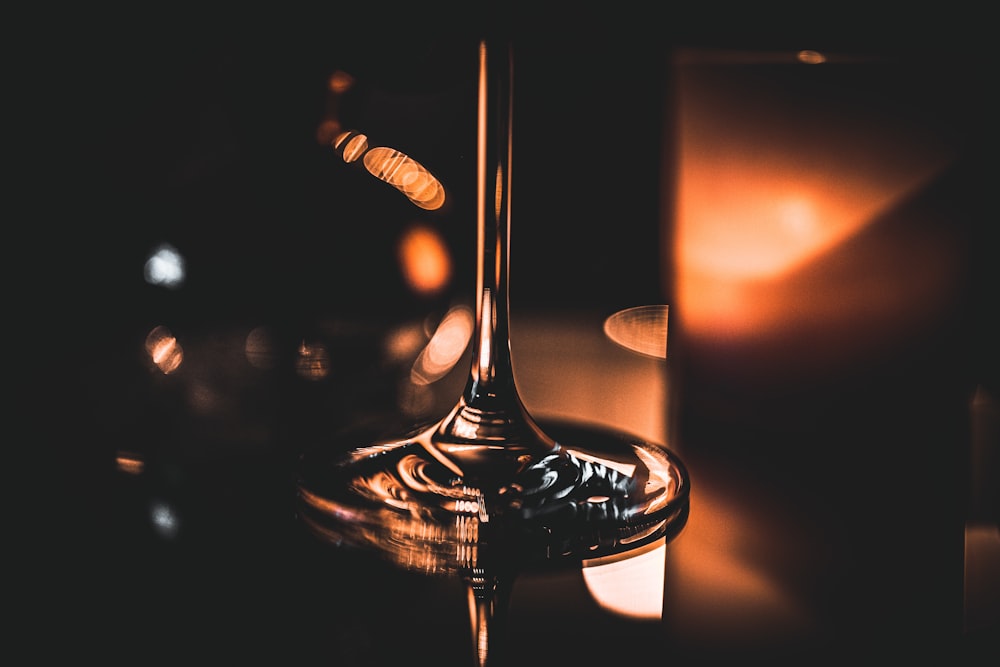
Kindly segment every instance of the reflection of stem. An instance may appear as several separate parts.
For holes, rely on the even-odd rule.
[[[489,575],[477,567],[465,580],[467,588],[474,657],[474,664],[478,667],[502,667],[505,659],[507,623],[507,614],[512,586],[512,577]]]

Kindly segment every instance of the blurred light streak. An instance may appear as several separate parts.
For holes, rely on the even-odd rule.
[[[437,381],[449,372],[459,360],[467,347],[474,330],[474,317],[472,309],[468,306],[460,305],[452,308],[447,312],[425,348],[421,351],[414,363],[411,372],[411,380],[414,385],[425,385]]]
[[[297,374],[304,379],[316,381],[324,379],[329,375],[331,368],[331,362],[329,353],[325,345],[318,342],[308,343],[304,341],[299,346],[295,365]]]
[[[134,454],[121,452],[116,457],[116,468],[121,472],[132,475],[139,475],[143,473],[145,468],[145,463],[142,458]]]
[[[178,250],[170,244],[161,244],[155,248],[144,264],[144,278],[149,284],[162,286],[173,289],[181,286],[184,282],[186,275],[185,260]]]
[[[397,250],[404,281],[413,290],[422,295],[431,295],[441,291],[450,282],[452,271],[452,262],[445,241],[437,231],[427,226],[418,224],[410,227],[404,231],[398,243]]]
[[[818,51],[805,49],[807,50],[800,50],[797,54],[797,59],[804,64],[821,64],[827,61],[825,55]]]
[[[145,348],[155,366],[165,374],[169,374],[177,370],[182,363],[184,355],[182,347],[167,327],[161,325],[156,327],[147,334],[145,341]]]
[[[665,359],[667,351],[667,338],[669,305],[643,305],[622,310],[613,314],[606,319],[603,327],[605,335],[612,341],[624,348],[651,357]]]

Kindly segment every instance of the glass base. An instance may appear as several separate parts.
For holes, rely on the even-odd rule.
[[[505,446],[457,443],[445,448],[433,441],[434,423],[398,440],[338,440],[304,453],[297,478],[299,519],[319,539],[338,546],[370,550],[398,567],[429,574],[491,579],[493,573],[510,573],[580,566],[584,560],[622,556],[662,539],[671,540],[686,524],[690,483],[684,464],[671,450],[619,431],[577,422],[542,420],[538,425],[557,443],[550,453],[513,456]],[[481,463],[495,457],[500,476],[469,478],[455,462],[473,446]],[[455,460],[449,457],[450,449],[459,453]]]

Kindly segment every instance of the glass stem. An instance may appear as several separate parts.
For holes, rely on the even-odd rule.
[[[509,340],[508,282],[509,268],[511,184],[513,53],[509,41],[495,43],[484,40],[479,45],[479,73],[477,139],[477,247],[476,320],[469,377],[461,399],[451,413],[438,426],[434,438],[436,444],[462,443],[462,447],[479,445],[494,450],[499,448],[515,456],[543,456],[558,448],[541,430],[525,409],[515,385]],[[475,476],[480,463],[487,462],[479,448],[460,450],[451,446],[446,464],[463,474]],[[498,469],[488,464],[483,469],[494,475]]]
[[[477,276],[476,333],[473,343],[471,373],[464,395],[467,405],[489,411],[509,408],[516,400],[509,345],[508,276],[509,266],[511,122],[512,109],[511,90],[513,63],[509,47],[483,41],[479,48],[479,91],[477,150]]]

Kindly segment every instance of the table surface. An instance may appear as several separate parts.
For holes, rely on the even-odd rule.
[[[46,573],[34,586],[25,616],[31,628],[107,665],[177,660],[237,662],[279,655],[281,664],[381,665],[432,654],[443,664],[461,660],[468,646],[464,597],[457,585],[385,569],[365,556],[317,542],[297,523],[293,485],[297,455],[308,442],[320,442],[352,420],[388,414],[386,401],[365,413],[357,405],[382,395],[397,376],[370,365],[323,382],[252,366],[241,352],[246,329],[237,327],[190,340],[183,368],[169,377],[101,359],[88,376],[87,420],[60,425],[64,440],[52,453],[45,489],[37,488],[43,549],[36,557]],[[939,479],[930,494],[923,485],[947,467],[922,455],[900,459],[881,439],[893,430],[911,439],[904,450],[918,454],[969,434],[936,429],[930,446],[906,423],[868,424],[845,443],[843,426],[824,436],[811,426],[812,448],[829,447],[819,458],[785,442],[808,434],[790,426],[784,433],[743,422],[739,430],[704,424],[693,406],[684,431],[672,432],[665,407],[672,396],[664,361],[631,353],[603,338],[599,313],[514,318],[512,347],[522,396],[533,414],[608,425],[669,446],[684,459],[693,480],[690,519],[681,534],[666,548],[662,618],[633,621],[601,611],[578,574],[520,580],[515,587],[510,628],[517,664],[603,664],[619,656],[643,664],[652,651],[680,666],[756,658],[848,656],[860,651],[907,656],[942,650],[947,656],[996,652],[998,526],[954,515],[948,496],[960,490]],[[437,387],[427,410],[433,412],[458,396],[465,372],[463,362]],[[358,352],[347,326],[329,330],[332,363]],[[905,480],[884,477],[890,459],[905,466]],[[964,559],[971,596],[962,601]],[[758,399],[759,415],[776,407]],[[922,429],[945,422],[918,420]]]

